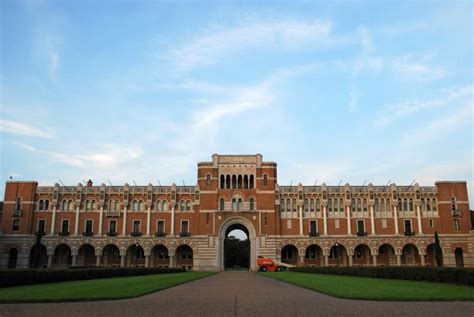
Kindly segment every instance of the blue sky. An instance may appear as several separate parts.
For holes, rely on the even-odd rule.
[[[408,185],[414,180],[421,185],[431,185],[437,180],[467,180],[473,199],[473,119],[474,70],[473,45],[473,2],[321,2],[202,2],[180,3],[144,1],[19,1],[3,0],[1,4],[1,84],[0,117],[1,175],[0,194],[4,193],[4,181],[11,176],[16,180],[37,180],[45,186],[60,181],[71,186],[90,178],[97,183],[129,183],[196,184],[196,162],[209,160],[213,153],[262,153],[265,159],[279,163],[279,184],[315,184],[364,183],[385,184],[389,181]]]

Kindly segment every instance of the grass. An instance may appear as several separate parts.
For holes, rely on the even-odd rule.
[[[75,281],[45,284],[21,286],[4,288],[0,289],[0,303],[27,302],[57,302],[78,301],[105,300],[129,298],[136,297],[188,282],[215,274],[210,272],[185,272],[183,273],[175,273],[125,277],[110,278],[79,281]]]
[[[419,281],[398,280],[374,278],[347,276],[292,272],[268,272],[259,274],[309,289],[332,296],[340,298],[366,300],[407,301],[474,301],[474,287],[451,284]]]

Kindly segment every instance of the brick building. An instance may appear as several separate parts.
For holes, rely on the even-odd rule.
[[[341,186],[279,186],[277,180],[277,163],[262,161],[262,155],[212,155],[212,161],[198,163],[196,186],[128,186],[94,186],[91,181],[75,186],[40,186],[34,181],[7,181],[1,218],[0,249],[0,267],[131,266],[176,266],[204,270],[220,270],[224,268],[224,240],[232,229],[242,229],[250,240],[250,268],[254,270],[257,256],[264,256],[299,265],[435,265],[434,248],[434,232],[438,232],[442,249],[444,266],[474,266],[474,230],[472,230],[466,182],[458,181],[441,181],[432,186],[397,186],[393,184],[386,186],[352,186],[348,184]]]

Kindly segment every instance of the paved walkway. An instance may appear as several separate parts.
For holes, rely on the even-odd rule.
[[[238,316],[394,316],[474,316],[474,302],[383,302],[348,300],[337,299],[312,291],[247,272],[226,272],[134,299],[80,303],[24,304],[12,304],[0,305],[0,316],[88,316],[115,316]]]

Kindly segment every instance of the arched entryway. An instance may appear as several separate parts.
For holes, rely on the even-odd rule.
[[[132,245],[127,249],[126,260],[126,266],[129,267],[145,267],[145,259],[144,250],[142,246],[137,243]]]
[[[180,245],[176,250],[176,257],[177,267],[180,268],[184,268],[188,270],[192,270],[193,266],[193,251],[191,247],[187,245]]]
[[[329,257],[329,265],[332,266],[344,266],[348,265],[348,261],[347,252],[346,248],[342,245],[338,243],[337,243],[331,247]]]
[[[9,254],[8,267],[10,269],[15,269],[17,265],[18,253],[18,249],[16,248],[12,248],[9,250]]]
[[[48,258],[47,254],[47,250],[45,246],[41,244],[37,244],[32,247],[30,254],[30,268],[46,268],[47,266]]]
[[[358,244],[354,250],[353,261],[353,265],[357,265],[368,266],[373,264],[373,260],[371,255],[371,251],[369,247],[365,244]]]
[[[401,261],[402,265],[411,266],[417,266],[421,264],[421,261],[418,249],[414,244],[408,244],[403,247],[401,257]]]
[[[426,256],[425,261],[426,265],[431,266],[437,266],[438,264],[436,260],[436,245],[437,244],[433,243],[429,245],[428,246],[426,250]],[[443,259],[442,250],[440,247],[438,251],[439,253],[439,261],[440,261],[439,265],[443,265]]]
[[[464,267],[463,250],[463,249],[459,247],[455,249],[455,255],[456,267]]]
[[[297,265],[298,263],[298,249],[293,245],[289,244],[284,246],[281,251],[281,260],[283,263],[287,263],[293,265]]]
[[[151,252],[151,261],[150,266],[154,267],[167,268],[169,267],[170,263],[169,253],[167,247],[161,244],[160,244],[154,246]]]
[[[256,264],[257,255],[256,252],[256,232],[254,227],[252,223],[246,218],[237,216],[226,220],[221,226],[219,230],[218,251],[218,267],[223,270],[225,269],[225,239],[227,234],[232,230],[228,231],[229,228],[235,228],[234,224],[235,225],[240,225],[245,227],[247,236],[249,241],[249,262],[250,270],[254,271],[257,269]]]
[[[61,244],[56,247],[54,254],[53,261],[53,267],[59,268],[63,267],[67,267],[71,265],[72,261],[72,259],[71,250],[69,246],[65,244]]]
[[[389,244],[383,244],[379,247],[379,251],[377,257],[377,265],[384,266],[393,266],[397,265],[397,260],[393,246]]]
[[[224,242],[224,269],[227,270],[241,270],[239,269],[248,270],[250,267],[250,247],[249,234],[247,228],[241,224],[236,223],[229,226],[226,231]]]
[[[96,259],[95,250],[93,246],[89,244],[83,244],[79,249],[77,261],[76,265],[78,266],[91,267],[96,265]]]
[[[307,247],[305,253],[305,258],[304,262],[305,266],[320,266],[324,265],[324,262],[323,251],[320,246],[314,244]]]
[[[103,248],[102,257],[102,265],[106,267],[120,267],[121,261],[120,251],[118,247],[117,246],[112,244],[108,244]]]

